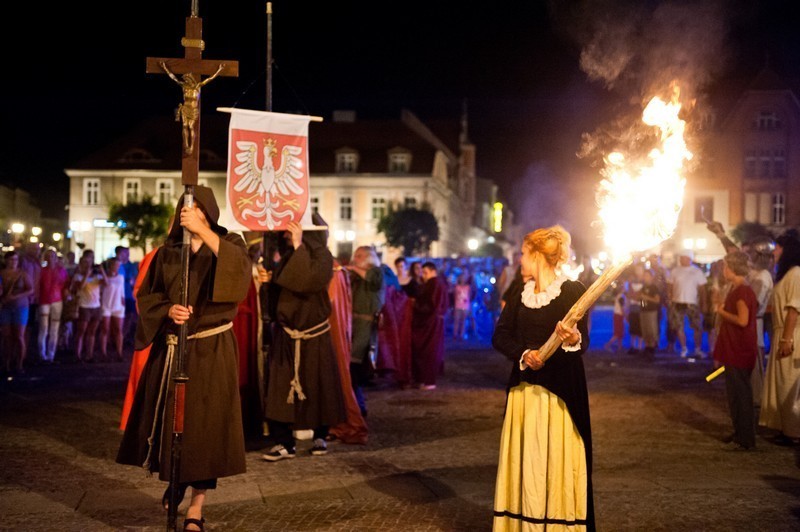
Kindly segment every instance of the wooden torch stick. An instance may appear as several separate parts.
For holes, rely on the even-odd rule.
[[[633,262],[633,258],[630,257],[624,261],[613,264],[605,270],[575,303],[562,320],[563,324],[568,327],[573,327],[585,314],[590,308],[605,291],[611,283],[619,277]],[[551,357],[560,346],[562,341],[554,331],[542,347],[539,350],[538,355],[541,360],[544,361]]]

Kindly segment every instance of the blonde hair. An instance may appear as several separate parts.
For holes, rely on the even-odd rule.
[[[541,253],[551,267],[556,268],[569,260],[571,239],[570,235],[564,228],[559,225],[555,225],[550,227],[538,229],[527,234],[523,241],[523,248],[530,253],[535,252]]]

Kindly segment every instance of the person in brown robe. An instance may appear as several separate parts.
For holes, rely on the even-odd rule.
[[[413,310],[412,327],[412,369],[414,381],[423,389],[435,389],[437,378],[443,371],[445,344],[444,340],[445,332],[444,318],[449,306],[447,288],[444,280],[438,276],[436,267],[433,262],[426,262],[422,267],[422,272],[424,283],[415,299]]]
[[[366,444],[368,439],[368,429],[366,421],[362,415],[352,387],[350,373],[352,322],[352,299],[349,273],[335,260],[333,275],[328,288],[328,292],[332,308],[330,317],[332,342],[336,354],[342,391],[346,409],[346,420],[331,428],[328,440],[336,439],[349,444]]]
[[[333,273],[333,258],[327,247],[327,229],[304,231],[299,224],[291,222],[285,235],[289,244],[272,276],[269,287],[269,308],[274,326],[274,337],[269,352],[266,415],[270,439],[274,445],[261,457],[269,462],[295,457],[295,439],[293,431],[314,430],[312,455],[323,455],[327,453],[326,439],[330,427],[346,419],[336,357],[331,340],[329,316],[332,310],[327,288]],[[313,214],[312,219],[316,225],[326,225],[318,214]]]
[[[202,530],[202,509],[207,489],[216,488],[216,478],[245,473],[245,450],[238,387],[237,359],[238,355],[237,342],[231,327],[239,303],[246,295],[251,278],[251,266],[243,239],[218,225],[219,210],[211,189],[199,185],[195,189],[195,208],[183,207],[184,195],[179,199],[176,220],[165,243],[156,256],[137,295],[139,314],[134,348],[141,349],[152,343],[151,352],[141,378],[116,460],[120,464],[136,465],[158,474],[161,480],[169,480],[171,468],[171,449],[174,395],[171,374],[175,369],[172,346],[167,345],[168,337],[176,338],[181,324],[186,323],[185,369],[189,379],[185,387],[184,431],[182,437],[178,490],[181,498],[187,486],[192,486],[191,502],[186,514],[185,530]],[[188,308],[181,305],[182,249],[183,227],[192,232],[188,293]],[[168,499],[166,492],[161,504],[167,505]]]

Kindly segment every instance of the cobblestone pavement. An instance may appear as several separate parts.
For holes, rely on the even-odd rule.
[[[449,346],[444,377],[435,391],[398,390],[385,381],[368,390],[370,441],[364,446],[332,444],[327,456],[313,457],[305,453],[311,442],[301,441],[296,459],[275,463],[262,462],[259,442],[249,442],[246,474],[221,480],[206,504],[207,529],[231,531],[324,530],[383,531],[490,531],[494,479],[509,363],[486,346],[466,342]],[[594,482],[598,529],[605,531],[681,531],[800,530],[800,450],[776,445],[760,434],[756,452],[723,451],[719,438],[730,431],[722,379],[704,382],[711,365],[660,354],[652,363],[629,356],[591,351],[585,357],[590,393],[594,446]],[[167,520],[159,505],[164,484],[134,468],[116,465],[113,460],[121,436],[117,426],[129,364],[109,363],[80,366],[66,362],[57,366],[32,366],[24,377],[0,384],[0,530],[27,531],[52,530],[164,530]]]

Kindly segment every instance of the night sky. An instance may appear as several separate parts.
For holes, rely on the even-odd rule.
[[[584,133],[597,132],[616,118],[640,113],[643,99],[664,88],[664,75],[680,77],[698,97],[755,76],[766,61],[790,82],[800,78],[800,40],[788,1],[650,1],[634,0],[457,2],[449,1],[321,2],[279,0],[273,1],[273,110],[329,116],[333,109],[355,109],[360,117],[397,117],[404,107],[424,118],[458,117],[466,98],[470,116],[470,137],[477,146],[479,175],[496,180],[503,196],[515,198],[519,218],[530,224],[559,222],[576,228],[588,222],[569,215],[575,205],[590,206],[597,172],[577,156]],[[145,57],[183,55],[179,43],[191,1],[141,0],[129,2],[74,3],[20,3],[17,17],[6,16],[1,38],[6,57],[2,85],[0,180],[32,191],[45,209],[61,209],[67,201],[67,179],[61,170],[121,134],[145,116],[171,114],[180,100],[180,90],[167,76],[145,75]],[[198,1],[204,23],[205,59],[238,59],[241,77],[220,79],[203,89],[203,106],[206,113],[221,105],[260,109],[265,107],[266,18],[264,1]],[[520,193],[534,188],[537,194]]]

